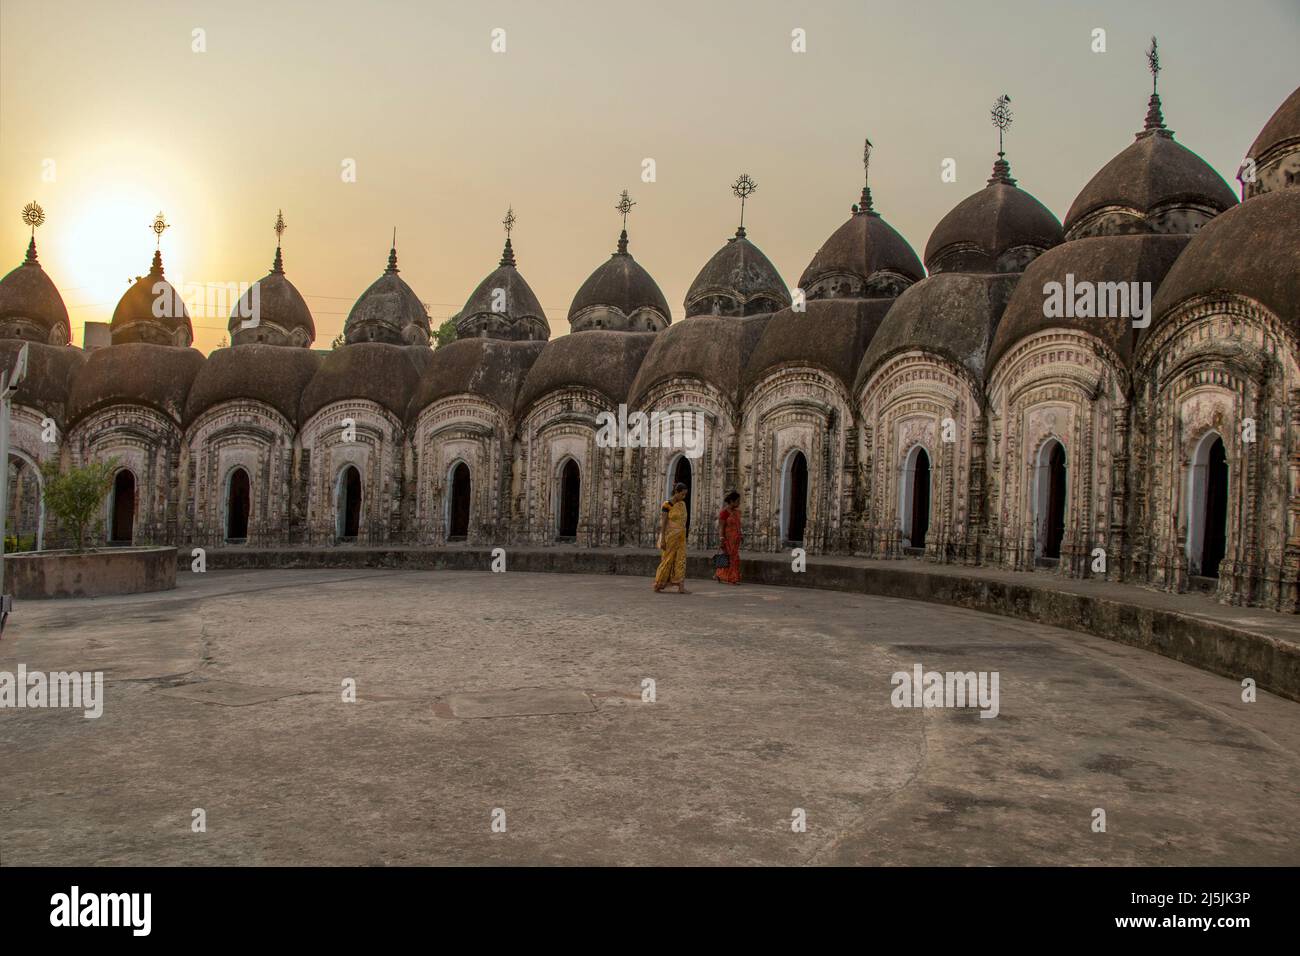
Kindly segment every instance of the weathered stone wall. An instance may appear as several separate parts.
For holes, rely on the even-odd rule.
[[[90,552],[56,551],[5,556],[6,588],[19,600],[93,597],[173,589],[175,585],[178,563],[178,553],[175,547],[153,547],[149,548],[115,548]]]
[[[898,557],[908,543],[903,516],[909,464],[923,448],[931,465],[930,522],[923,555],[931,562],[990,566],[1138,583],[1175,592],[1198,586],[1196,475],[1205,441],[1221,436],[1228,454],[1227,552],[1217,584],[1219,601],[1296,612],[1300,596],[1300,348],[1295,333],[1253,299],[1220,294],[1180,304],[1140,338],[1131,363],[1086,330],[1046,327],[1016,341],[981,383],[966,366],[917,348],[884,359],[853,397],[838,376],[813,366],[780,365],[732,396],[694,376],[669,377],[641,396],[636,411],[704,415],[704,454],[691,461],[692,548],[716,547],[716,513],[727,490],[741,491],[746,549],[773,552],[789,549],[785,495],[795,454],[807,462],[807,522],[801,545],[810,553]],[[464,462],[471,479],[468,544],[556,546],[561,468],[571,459],[582,477],[576,544],[581,547],[651,546],[682,449],[600,447],[597,416],[619,406],[593,387],[550,390],[520,413],[475,394],[440,397],[409,423],[376,402],[361,399],[331,402],[299,427],[282,413],[253,400],[225,400],[186,425],[156,408],[116,403],[96,409],[51,443],[42,412],[19,405],[13,412],[13,463],[34,477],[40,461],[117,458],[136,478],[134,543],[218,546],[226,541],[227,484],[237,468],[250,475],[249,546],[335,545],[339,542],[340,476],[349,465],[361,474],[360,529],[350,544],[441,544],[447,540],[451,469]],[[1065,526],[1059,561],[1044,561],[1044,460],[1055,442],[1066,457]],[[10,508],[52,548],[67,535],[19,488]]]

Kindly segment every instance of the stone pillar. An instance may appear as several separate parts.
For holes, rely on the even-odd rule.
[[[843,462],[840,472],[842,509],[840,531],[835,547],[836,552],[851,554],[855,551],[860,534],[861,519],[860,504],[860,490],[858,485],[857,448],[857,427],[850,424],[845,433]]]
[[[1131,404],[1125,402],[1116,411],[1114,418],[1114,445],[1111,464],[1110,522],[1109,533],[1100,545],[1106,549],[1106,569],[1105,577],[1109,580],[1123,580],[1127,560],[1126,521],[1126,511],[1129,499],[1128,484],[1129,443]]]
[[[862,441],[862,453],[858,468],[861,485],[860,523],[863,537],[859,543],[859,550],[870,556],[876,555],[883,543],[879,539],[880,516],[875,513],[873,500],[875,451],[874,446],[875,428],[869,420],[864,419],[861,427]]]
[[[986,459],[988,438],[987,423],[981,412],[973,419],[970,442],[970,470],[968,478],[968,508],[964,549],[966,563],[976,565],[983,564],[982,550],[984,538],[987,531],[987,493]]]
[[[1289,449],[1288,462],[1288,489],[1285,548],[1278,609],[1287,613],[1297,613],[1300,609],[1300,388],[1293,388],[1288,391],[1289,418],[1286,438]]]

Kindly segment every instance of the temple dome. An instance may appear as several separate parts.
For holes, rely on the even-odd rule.
[[[578,388],[588,388],[601,394],[612,406],[625,402],[640,367],[656,336],[651,333],[631,333],[603,330],[593,330],[587,333],[562,336],[549,342],[528,371],[516,401],[516,413],[521,418],[534,403],[549,393]]]
[[[1070,240],[1094,236],[1143,233],[1191,234],[1219,213],[1238,203],[1233,191],[1212,167],[1190,150],[1175,141],[1173,132],[1165,128],[1158,95],[1152,95],[1145,129],[1090,180],[1071,205],[1064,224],[1066,238]]]
[[[344,326],[345,341],[348,345],[365,342],[405,345],[429,346],[431,335],[429,316],[422,302],[406,282],[400,278],[395,247],[390,250],[387,268],[382,275],[363,292],[350,311]]]
[[[656,336],[653,344],[639,370],[629,394],[629,405],[639,405],[644,396],[659,383],[681,378],[693,379],[711,384],[738,408],[740,403],[743,372],[770,318],[767,313],[725,322],[712,322],[712,316],[694,316],[674,324]]]
[[[58,290],[38,262],[34,238],[29,243],[25,261],[0,279],[0,338],[25,340],[50,345],[62,346],[70,343],[70,324],[67,309]]]
[[[16,339],[0,340],[0,368],[12,369],[19,352],[25,345],[28,349],[27,371],[12,397],[13,404],[36,409],[53,418],[60,429],[66,425],[68,404],[73,381],[87,360],[89,354],[73,346],[56,346]]]
[[[1151,283],[1152,298],[1190,237],[1183,235],[1142,234],[1097,236],[1064,243],[1043,254],[1030,264],[1019,281],[997,327],[985,366],[990,370],[1021,339],[1048,329],[1075,329],[1093,335],[1111,347],[1122,362],[1131,361],[1137,335],[1133,325],[1133,317],[1046,316],[1047,283],[1057,283],[1065,288],[1084,289],[1087,282],[1100,299],[1103,284]],[[1154,300],[1146,304],[1154,314]]]
[[[924,276],[924,268],[909,243],[871,207],[869,190],[864,189],[862,202],[854,206],[852,215],[821,246],[798,281],[806,299],[894,297]]]
[[[773,312],[791,305],[791,295],[779,273],[767,257],[748,239],[743,226],[709,260],[701,270],[690,287],[685,300],[685,316],[709,315],[738,317]]]
[[[185,415],[186,424],[192,422],[209,409],[223,402],[244,400],[262,403],[276,410],[292,424],[296,423],[301,396],[323,362],[323,353],[305,348],[286,349],[269,343],[252,343],[215,350],[208,357],[188,394]]]
[[[136,280],[118,302],[110,323],[112,344],[144,343],[185,348],[193,342],[193,330],[190,318],[180,293],[165,279],[160,251],[156,251],[148,274]]]
[[[526,376],[546,345],[541,341],[506,341],[492,338],[480,337],[454,341],[436,348],[428,366],[422,374],[408,410],[408,421],[414,422],[425,408],[446,397],[467,394],[482,398],[508,412],[513,410],[516,398]]]
[[[432,361],[433,350],[426,346],[400,346],[387,343],[365,341],[334,349],[326,355],[302,394],[299,406],[298,425],[303,425],[319,411],[334,402],[364,400],[372,401],[403,421],[422,374]]]
[[[204,356],[193,348],[168,346],[136,341],[117,344],[91,352],[84,366],[74,372],[68,403],[68,422],[70,426],[99,408],[114,405],[138,405],[151,408],[178,423],[182,421],[189,391],[205,362]]]
[[[1144,334],[1148,336],[1174,307],[1188,300],[1205,296],[1234,296],[1256,301],[1277,316],[1296,336],[1300,337],[1300,207],[1300,189],[1281,189],[1255,196],[1207,224],[1188,245],[1174,263],[1156,295],[1152,311],[1156,319]]]
[[[1263,193],[1300,184],[1300,87],[1296,88],[1275,112],[1262,129],[1249,151],[1248,157],[1254,160],[1254,182],[1242,182],[1246,198]]]
[[[508,237],[498,268],[481,281],[454,319],[458,338],[482,337],[509,340],[547,340],[550,336],[549,324],[539,301],[518,270],[510,241]]]
[[[238,345],[259,343],[288,346],[308,347],[316,339],[314,321],[305,300],[284,273],[281,250],[278,245],[271,272],[255,283],[257,302],[257,324],[244,328],[245,322],[252,322],[252,289],[245,292],[232,312],[228,324],[231,344]]]
[[[797,366],[820,368],[839,381],[847,393],[852,386],[860,360],[896,299],[891,298],[809,300],[805,312],[787,308],[775,314],[766,322],[762,334],[745,367],[743,388],[747,391],[767,375],[779,368]]]
[[[1033,258],[1063,241],[1062,227],[1056,217],[1032,195],[1017,187],[1016,180],[1010,177],[1010,165],[1000,158],[994,165],[993,175],[984,188],[962,200],[936,226],[925,248],[925,266],[931,274],[946,272],[990,273],[997,272],[1022,272]]]
[[[572,332],[598,329],[633,332],[658,331],[671,324],[671,313],[664,295],[655,281],[627,250],[628,244],[627,231],[623,230],[616,252],[593,272],[578,290],[567,314]]]
[[[921,350],[944,357],[966,368],[977,382],[983,382],[986,374],[986,359],[996,329],[1019,278],[1017,274],[995,273],[975,274],[951,272],[934,274],[909,288],[897,299],[869,344],[858,369],[854,392],[861,389],[878,366],[892,355],[913,350]]]

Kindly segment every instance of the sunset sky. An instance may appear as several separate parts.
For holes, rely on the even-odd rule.
[[[820,243],[845,219],[861,188],[862,138],[873,140],[872,187],[876,207],[920,253],[941,215],[985,183],[998,146],[988,113],[998,93],[1010,93],[1015,119],[1006,144],[1015,177],[1061,218],[1084,183],[1142,127],[1150,85],[1142,50],[1159,35],[1164,116],[1180,142],[1204,156],[1230,183],[1255,134],[1297,83],[1300,7],[1295,0],[995,3],[845,0],[662,2],[441,2],[0,0],[0,274],[21,262],[28,235],[19,211],[35,199],[49,218],[36,235],[42,263],[62,292],[79,345],[84,321],[107,321],[129,278],[146,273],[155,243],[149,224],[160,209],[172,225],[161,241],[168,277],[189,282],[252,282],[272,265],[276,211],[285,211],[285,270],[313,309],[319,347],[328,347],[357,296],[382,272],[396,225],[400,268],[437,323],[454,314],[500,256],[505,208],[515,207],[515,255],[558,335],[578,285],[613,251],[620,226],[614,204],[625,186],[638,203],[630,218],[631,251],[659,282],[678,320],[687,288],[704,261],[735,231],[738,209],[729,184],[744,171],[760,184],[745,213],[748,232],[793,286]],[[225,316],[195,316],[196,347],[207,353],[225,336]],[[940,181],[941,162],[956,159],[957,183]],[[1107,53],[1089,49],[1097,26],[1107,30]],[[807,31],[807,53],[790,51],[795,28]],[[493,28],[505,29],[505,53],[492,52]],[[641,181],[645,158],[655,159],[657,182]],[[356,183],[341,178],[345,159],[356,160]],[[193,52],[195,29],[205,31],[206,52]]]

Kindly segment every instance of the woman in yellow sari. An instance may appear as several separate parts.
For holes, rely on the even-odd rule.
[[[685,484],[679,483],[674,486],[672,498],[663,504],[661,524],[657,543],[661,551],[661,560],[655,577],[654,590],[660,592],[670,585],[678,587],[678,593],[690,593],[685,589],[687,509],[685,503],[687,492]]]

